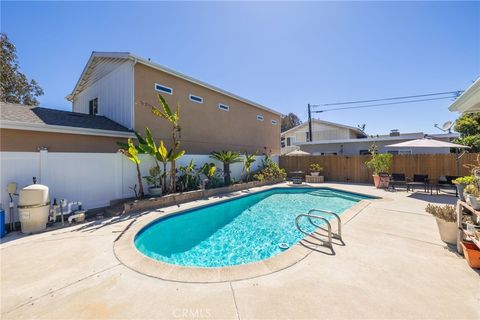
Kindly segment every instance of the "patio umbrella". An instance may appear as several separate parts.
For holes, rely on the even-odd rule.
[[[385,146],[388,147],[398,147],[421,148],[457,148],[462,149],[471,148],[468,146],[462,145],[449,142],[445,141],[436,140],[427,138],[421,138],[423,139],[419,139],[388,145]]]
[[[305,156],[310,155],[310,153],[303,151],[299,150],[295,150],[293,151],[292,151],[286,154],[288,156]]]
[[[457,150],[456,155],[457,153],[456,162],[456,174],[459,175],[460,168],[459,163],[459,159],[462,157],[463,153],[460,156],[458,153],[458,149],[468,149],[471,147],[467,146],[453,143],[445,141],[436,140],[428,138],[419,139],[388,145],[385,147],[396,147],[400,148],[404,147],[413,148],[456,148]]]

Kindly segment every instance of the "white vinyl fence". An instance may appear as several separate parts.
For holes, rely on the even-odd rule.
[[[131,188],[137,183],[136,166],[121,154],[117,153],[54,153],[43,150],[39,152],[0,152],[0,179],[1,205],[7,213],[6,218],[8,223],[8,207],[9,199],[7,191],[7,183],[16,182],[19,190],[23,187],[32,184],[32,178],[36,176],[37,182],[48,186],[50,190],[50,199],[66,199],[70,201],[81,201],[85,209],[108,206],[111,200],[135,196]],[[212,159],[207,155],[186,155],[177,161],[177,167],[187,165],[192,158],[197,168],[207,162],[214,162],[220,170],[224,168],[222,164]],[[148,175],[148,170],[153,164],[153,159],[146,155],[141,155],[141,168],[142,176]],[[244,163],[235,163],[230,166],[232,177],[238,180],[244,173]],[[258,169],[264,156],[257,156],[256,162],[252,166],[252,171]],[[272,158],[278,163],[278,155]],[[18,204],[18,198],[14,197],[14,203]],[[144,180],[144,187],[146,191],[147,185]],[[17,212],[15,212],[16,220],[18,220]]]

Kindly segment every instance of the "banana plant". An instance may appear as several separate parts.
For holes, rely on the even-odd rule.
[[[183,155],[186,151],[178,151],[179,147],[180,147],[179,134],[181,130],[179,123],[180,119],[179,107],[178,103],[175,112],[172,111],[170,107],[161,94],[158,94],[158,98],[161,108],[156,107],[146,102],[142,102],[143,105],[149,107],[152,113],[157,116],[168,121],[172,125],[171,133],[172,143],[171,154],[169,158],[170,162],[170,191],[175,193],[176,187],[176,172],[175,161]]]
[[[169,157],[169,153],[166,148],[163,141],[160,141],[160,145],[157,149],[157,153],[158,159],[163,165],[163,171],[162,175],[163,181],[162,190],[164,194],[166,192],[167,184],[166,177],[167,177],[166,173],[167,171],[166,170],[167,164],[169,160],[168,155]]]
[[[246,152],[245,151],[245,156],[244,163],[246,174],[246,181],[248,182],[250,176],[251,166],[255,161],[256,159],[257,152],[252,153],[254,154],[249,154]]]
[[[135,164],[137,172],[137,176],[139,188],[139,193],[138,191],[139,198],[143,198],[144,194],[142,178],[140,170],[140,159],[138,156],[142,151],[140,150],[138,146],[134,145],[131,138],[129,138],[127,144],[123,143],[117,143],[121,148],[119,151]]]
[[[195,167],[193,160],[194,159],[192,159],[187,166],[180,166],[179,169],[182,173],[184,175],[180,177],[179,180],[181,182],[182,186],[181,185],[182,191],[183,191],[187,190],[189,185],[190,180],[192,175],[190,174],[194,171]]]
[[[136,131],[135,134],[139,143],[138,147],[146,154],[150,155],[154,159],[155,163],[155,170],[158,174],[154,177],[158,177],[158,181],[154,181],[154,184],[160,186],[162,183],[160,172],[161,172],[159,162],[161,159],[158,149],[153,139],[150,129],[147,126],[146,130],[145,139]]]

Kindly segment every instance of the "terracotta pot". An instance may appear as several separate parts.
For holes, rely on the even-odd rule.
[[[372,175],[373,179],[374,185],[376,188],[387,188],[389,183],[389,177],[383,177],[383,180],[381,184],[381,177],[378,175]]]
[[[437,218],[436,219],[437,224],[439,231],[441,240],[446,243],[452,244],[456,244],[457,238],[457,230],[458,228],[456,223],[454,222],[447,222],[444,220]]]
[[[464,256],[468,263],[471,268],[480,268],[480,251],[476,246],[476,245],[470,242],[462,241],[461,243],[463,250]]]

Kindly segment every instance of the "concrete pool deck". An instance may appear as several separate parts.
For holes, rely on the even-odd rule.
[[[1,319],[179,319],[192,318],[215,319],[261,319],[324,318],[347,319],[357,318],[394,319],[480,319],[480,274],[469,268],[465,260],[452,251],[440,240],[434,218],[423,211],[428,202],[455,203],[455,198],[447,195],[433,196],[420,193],[388,192],[363,185],[329,183],[318,185],[379,196],[383,199],[373,201],[342,227],[345,246],[335,246],[335,256],[314,252],[290,267],[267,275],[245,280],[204,284],[166,281],[141,274],[126,267],[114,255],[114,242],[128,226],[167,209],[94,222],[26,237],[7,236],[1,241]],[[180,205],[183,210],[201,203],[202,201]]]

